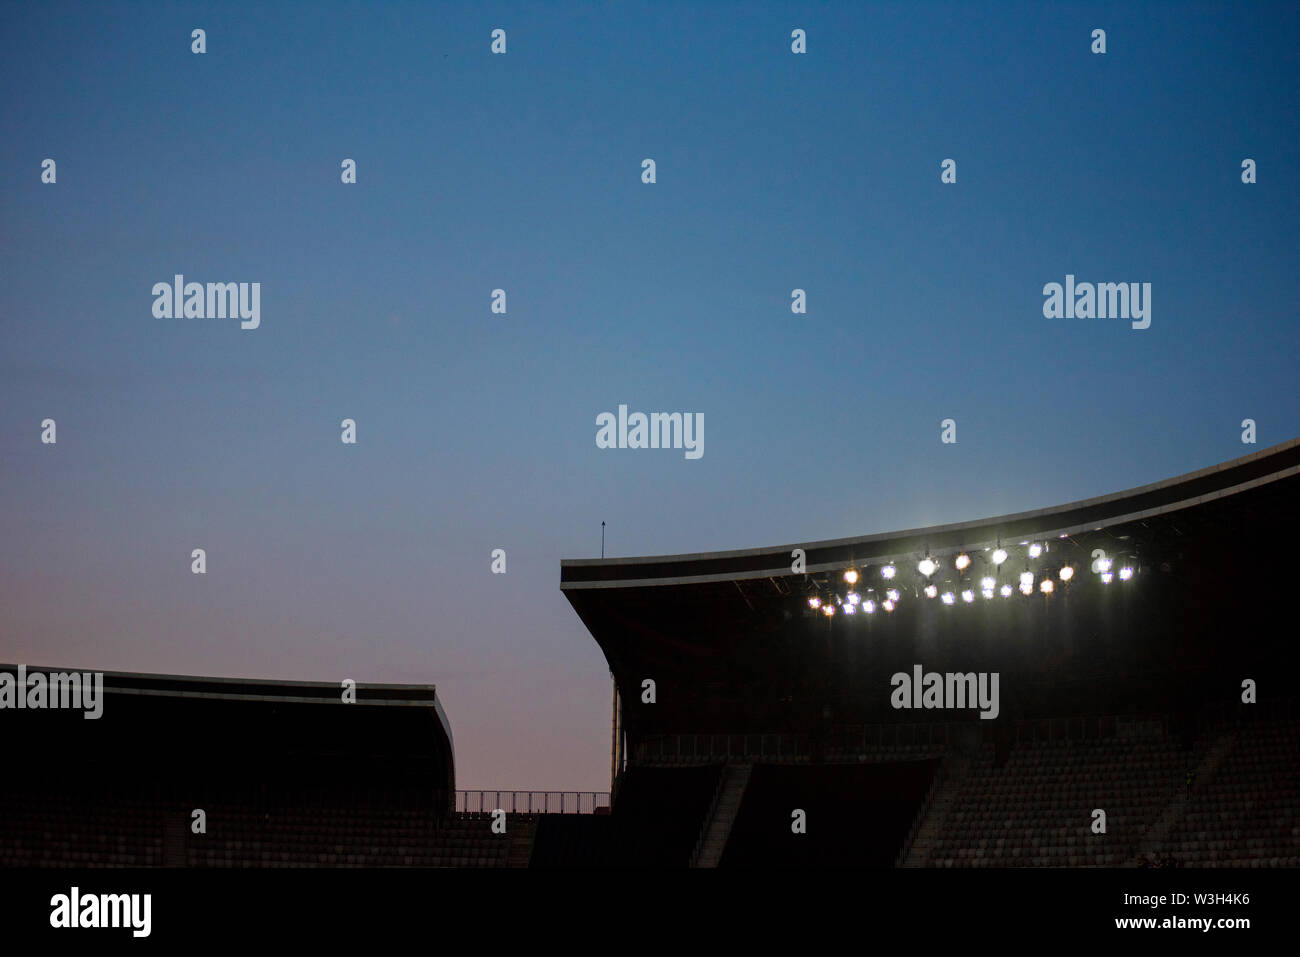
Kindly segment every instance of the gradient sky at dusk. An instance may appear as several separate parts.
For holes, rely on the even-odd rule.
[[[437,684],[455,733],[459,787],[608,789],[610,684],[604,658],[558,589],[560,559],[598,556],[602,519],[612,557],[750,547],[888,531],[1060,504],[1180,475],[1299,435],[1297,6],[695,3],[635,4],[149,5],[4,4],[0,29],[0,661],[167,673]],[[261,281],[261,329],[243,332],[233,320],[154,319],[151,286],[180,272],[193,281]],[[595,417],[618,407],[705,414],[705,452],[597,450]],[[1078,280],[1151,282],[1152,324],[1042,318],[1044,283]],[[1241,445],[1240,421],[1258,420],[1259,446]],[[508,54],[488,53],[492,28],[508,30]],[[808,316],[790,314],[792,288],[808,290]],[[358,420],[358,446],[339,442],[342,418]],[[339,183],[342,158],[358,161],[358,185]],[[189,573],[193,547],[207,549],[208,575]],[[1092,28],[1108,30],[1108,54],[1089,53]],[[508,316],[489,313],[494,287],[507,289]],[[790,54],[792,28],[807,29],[809,53]],[[44,417],[57,419],[58,445],[39,443]],[[958,444],[939,443],[944,417],[958,420]],[[489,573],[494,547],[508,550],[508,574]],[[941,185],[939,163],[957,159],[958,184]],[[658,184],[640,183],[642,158],[658,161]],[[1240,183],[1242,158],[1258,161],[1258,184]],[[192,28],[206,28],[208,53],[190,54]],[[58,184],[40,184],[43,158],[57,160]]]

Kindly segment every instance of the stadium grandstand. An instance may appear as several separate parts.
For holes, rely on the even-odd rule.
[[[295,867],[394,866],[493,867],[527,865],[538,813],[596,809],[597,795],[455,792],[452,733],[433,686],[357,684],[354,703],[344,703],[341,684],[105,673],[99,718],[87,720],[81,710],[5,710],[6,740],[20,742],[25,759],[15,760],[0,792],[0,867]],[[506,834],[493,834],[489,812],[500,806],[514,813]],[[18,679],[20,666],[5,665],[0,673]],[[25,667],[26,674],[68,671]]]
[[[610,758],[614,812],[603,822],[575,819],[539,828],[533,863],[704,866],[1295,866],[1300,863],[1294,622],[1285,568],[1300,522],[1300,441],[1292,441],[1202,471],[1104,497],[984,520],[893,533],[739,551],[562,562],[561,589],[606,656],[615,684]]]
[[[346,704],[339,684],[105,673],[99,718],[75,710],[4,710],[5,739],[20,745],[0,792],[0,867],[698,867],[1295,866],[1300,863],[1294,642],[1285,553],[1300,528],[1300,440],[1194,473],[1106,497],[991,519],[902,532],[732,552],[561,562],[561,589],[607,658],[614,684],[610,793],[457,791],[451,730],[433,686],[360,684]],[[0,682],[16,688],[22,673],[63,670],[5,665]]]

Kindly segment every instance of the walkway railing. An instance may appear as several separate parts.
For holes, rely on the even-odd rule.
[[[511,813],[534,814],[591,814],[608,812],[610,805],[610,796],[608,792],[494,790],[456,790],[456,813],[478,813],[489,814],[498,809]]]

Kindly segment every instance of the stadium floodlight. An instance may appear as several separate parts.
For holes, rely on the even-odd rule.
[[[887,564],[881,568],[882,577],[886,579],[892,579],[895,577],[896,571],[894,564]]]
[[[816,609],[820,607],[821,601],[819,597],[813,596],[808,599],[808,604],[812,609]]]
[[[1130,580],[1133,576],[1135,570],[1130,566],[1123,566],[1119,573],[1121,580],[1126,581]]]
[[[994,598],[994,590],[991,588],[982,589],[982,595],[986,600]]]
[[[887,598],[882,604],[882,608],[887,612],[892,612],[895,606],[893,601]]]
[[[890,589],[885,593],[888,599],[894,602],[898,602],[900,598],[899,593],[897,589]]]
[[[937,570],[938,564],[928,556],[918,563],[918,569],[924,576],[929,577]]]
[[[874,600],[867,599],[863,604],[863,608],[866,614],[873,614],[876,607]]]
[[[1060,570],[1059,575],[1060,580],[1064,582],[1068,582],[1072,579],[1074,572],[1072,566],[1067,565]]]
[[[990,576],[985,576],[980,582],[982,590],[993,590],[996,586],[996,582],[994,578]]]
[[[1006,598],[1011,596],[1012,592],[1012,587],[1008,584],[1003,584],[1000,589],[1000,593],[1002,597]]]
[[[1108,584],[1113,580],[1113,573],[1105,570],[1100,577],[1102,582]]]
[[[927,598],[934,598],[937,596],[938,592],[937,586],[932,583],[925,586],[924,593]]]
[[[1008,554],[1005,549],[999,547],[992,553],[992,559],[995,565],[1000,565],[1007,560]]]
[[[971,560],[967,554],[963,552],[958,555],[955,560],[954,563],[958,571],[962,571],[969,567]]]
[[[969,589],[962,590],[961,596],[964,602],[971,603],[974,601],[974,592]]]
[[[1022,589],[1027,588],[1033,589],[1034,576],[1031,571],[1026,570],[1025,572],[1022,572],[1019,578]]]
[[[1040,584],[1040,591],[1045,594],[1049,594],[1053,592],[1054,588],[1054,584],[1053,580],[1049,578],[1044,578]]]
[[[844,579],[850,586],[857,582],[859,577],[858,573],[855,569],[851,568],[844,572]]]
[[[857,605],[860,600],[860,596],[855,592],[849,592],[846,597],[848,604],[851,606]]]
[[[945,605],[952,605],[955,601],[955,595],[950,591],[946,591],[942,594],[941,599]]]
[[[1028,548],[1029,557],[1036,559],[1042,554],[1042,546],[1038,543],[1033,543]]]

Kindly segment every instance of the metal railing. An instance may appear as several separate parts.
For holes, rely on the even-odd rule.
[[[829,762],[857,761],[859,753],[879,751],[884,748],[904,748],[924,752],[941,749],[951,743],[951,728],[947,723],[928,722],[870,725],[835,726],[816,743],[807,733],[705,733],[665,734],[648,736],[637,744],[634,753],[635,760],[645,762],[707,763],[716,761],[765,759],[780,763],[807,763],[816,755]]]
[[[947,762],[952,759],[945,758],[937,766],[931,780],[926,796],[912,822],[907,835],[895,860],[895,868],[902,868],[919,833],[922,823],[932,807],[935,796],[940,785],[947,777]]]
[[[728,780],[728,774],[729,766],[724,766],[721,772],[712,797],[709,808],[705,816],[689,861],[689,867],[696,868],[708,832],[710,828],[725,786]]]
[[[590,814],[608,812],[610,805],[610,793],[604,792],[504,790],[456,790],[455,809],[457,813],[476,813],[489,814],[498,809],[513,814]]]

